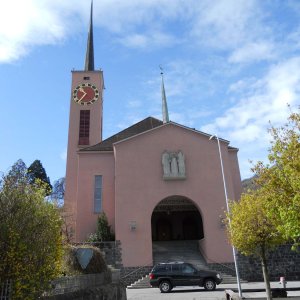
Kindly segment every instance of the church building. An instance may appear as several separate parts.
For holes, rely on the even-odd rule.
[[[175,242],[195,240],[206,261],[217,263],[233,263],[232,249],[227,238],[223,222],[226,208],[226,199],[239,200],[241,192],[241,181],[237,155],[238,149],[230,146],[228,141],[169,120],[163,77],[161,84],[162,100],[162,120],[150,116],[106,139],[102,139],[103,121],[103,92],[104,86],[103,71],[94,69],[93,26],[91,11],[90,24],[84,70],[72,71],[72,78],[67,157],[65,206],[73,213],[74,242],[84,242],[91,233],[95,232],[99,214],[104,212],[122,248],[122,263],[124,267],[153,266],[153,243],[160,241]]]

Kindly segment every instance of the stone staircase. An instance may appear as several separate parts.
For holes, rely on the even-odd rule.
[[[153,242],[153,265],[163,262],[181,261],[188,262],[202,269],[210,269],[205,260],[201,254],[198,248],[198,241],[194,240],[190,240],[186,241],[165,241]],[[133,289],[138,289],[147,288],[151,287],[149,281],[149,274],[148,274],[126,288]],[[236,277],[225,273],[221,272],[223,279],[223,284],[233,283],[237,283]]]
[[[150,282],[149,275],[145,275],[147,276],[143,277],[129,286],[126,287],[129,289],[138,289],[151,288]]]
[[[185,241],[165,241],[153,242],[153,261],[154,265],[163,262],[181,261],[188,262],[200,268],[207,268],[205,260],[201,254],[198,248],[198,241],[194,240],[187,240]]]

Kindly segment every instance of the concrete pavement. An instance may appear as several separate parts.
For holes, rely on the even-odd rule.
[[[221,300],[226,299],[225,294],[225,289],[237,289],[237,284],[220,284],[215,291],[211,292],[206,292],[203,288],[197,287],[182,287],[174,288],[171,292],[166,294],[162,294],[158,288],[138,289],[127,289],[127,300],[184,300]],[[253,299],[257,300],[261,299],[265,299],[266,295],[265,292],[256,292],[255,289],[264,289],[265,287],[264,282],[252,282],[250,283],[242,283],[243,297],[246,299]],[[299,288],[299,291],[288,291],[288,297],[293,300],[300,299],[300,281],[292,281],[287,283],[287,288]],[[271,288],[282,288],[282,286],[279,282],[271,282]]]

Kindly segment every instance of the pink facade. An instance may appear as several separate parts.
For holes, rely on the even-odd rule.
[[[162,79],[163,122],[157,119],[149,117],[141,121],[105,140],[102,140],[102,131],[103,107],[102,96],[104,87],[103,72],[94,68],[93,34],[92,25],[92,6],[85,64],[85,71],[73,71],[72,76],[66,178],[65,208],[69,213],[69,224],[74,231],[74,241],[79,242],[85,241],[96,229],[97,218],[101,212],[105,213],[117,239],[121,241],[122,253],[122,262],[124,267],[149,266],[153,264],[152,244],[157,241],[197,240],[204,258],[211,263],[225,263],[233,261],[232,253],[222,221],[226,207],[223,181],[217,139],[209,139],[209,135],[169,121],[167,103]],[[220,144],[228,198],[232,200],[239,200],[241,192],[241,183],[236,148],[230,147],[228,141],[220,139]]]
[[[70,128],[69,137],[66,194],[65,204],[72,209],[75,217],[75,240],[79,242],[87,239],[88,235],[95,232],[98,213],[94,213],[95,189],[95,175],[102,175],[102,211],[105,212],[118,240],[122,243],[122,262],[125,267],[134,266],[148,266],[153,264],[152,249],[152,240],[161,238],[159,224],[154,222],[155,209],[163,203],[165,199],[175,199],[192,204],[202,220],[201,238],[197,238],[204,254],[208,262],[233,262],[232,251],[227,239],[225,230],[221,223],[226,207],[222,175],[217,142],[215,139],[209,140],[209,135],[172,122],[165,123],[153,118],[148,118],[138,123],[118,134],[104,141],[99,137],[98,143],[93,142],[84,147],[78,145],[78,132],[79,124],[77,109],[83,109],[71,99]],[[228,146],[228,141],[220,140],[227,190],[229,199],[239,200],[241,190],[241,183],[237,158],[237,149]],[[184,154],[185,177],[165,181],[162,160],[162,154],[167,151],[174,153],[180,151]],[[97,132],[103,116],[99,116],[98,120],[91,121],[90,128],[97,125]],[[102,103],[88,106],[90,110],[102,110]],[[181,211],[177,211],[175,216],[180,216]],[[175,239],[171,232],[168,238]],[[177,229],[178,236],[183,233]]]
[[[115,144],[115,173],[116,177],[115,186],[115,218],[116,238],[122,242],[122,248],[129,250],[123,252],[123,263],[127,266],[152,265],[152,246],[151,217],[154,209],[162,199],[175,195],[184,196],[192,201],[198,209],[202,217],[203,222],[204,236],[201,245],[206,255],[211,261],[220,262],[232,262],[232,251],[226,239],[225,231],[220,225],[220,215],[224,215],[224,210],[226,209],[219,157],[216,141],[209,141],[209,136],[182,127],[171,123],[169,123],[145,133]],[[161,157],[164,150],[180,150],[185,154],[186,172],[186,180],[167,181],[163,180]],[[227,187],[230,199],[235,199],[235,195],[233,179],[237,179],[237,175],[230,172],[232,168],[227,143],[222,143],[223,161],[227,179]],[[136,230],[131,232],[129,224],[132,221],[136,222]],[[236,191],[237,195],[241,191]]]

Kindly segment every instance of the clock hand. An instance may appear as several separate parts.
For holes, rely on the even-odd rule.
[[[83,88],[79,88],[79,91],[83,93],[82,97],[79,99],[77,100],[80,101],[88,94],[84,91],[84,89]]]

